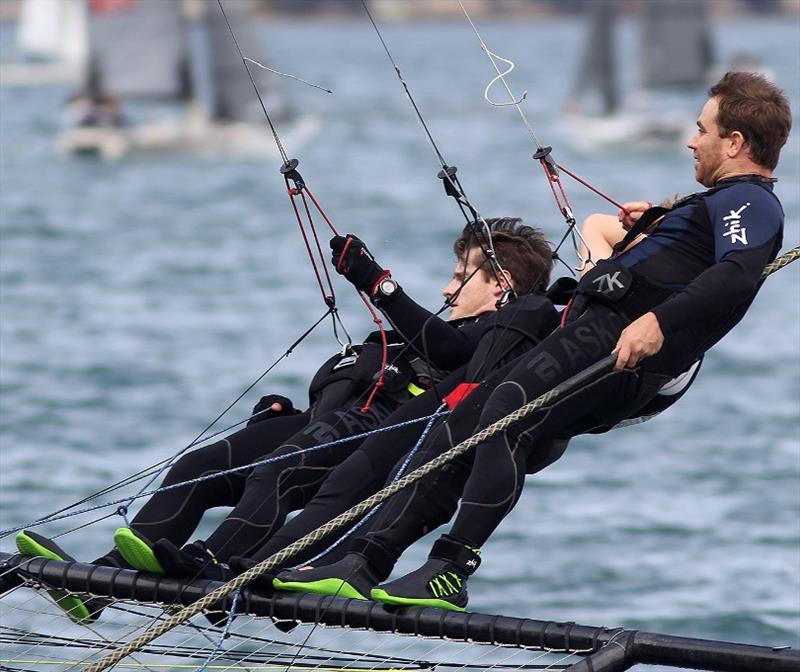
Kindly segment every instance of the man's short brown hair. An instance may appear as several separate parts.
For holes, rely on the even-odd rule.
[[[553,252],[540,229],[523,224],[520,218],[502,217],[467,223],[461,234],[454,242],[453,249],[458,259],[463,259],[467,251],[474,247],[489,249],[488,241],[484,221],[491,232],[491,241],[499,265],[510,274],[515,291],[521,294],[537,291],[544,291],[548,284],[553,263]],[[490,278],[495,277],[491,267],[488,263],[482,266],[482,271]]]
[[[782,90],[762,76],[754,73],[742,72],[728,72],[709,91],[709,96],[717,99],[719,107],[716,122],[720,130],[721,137],[729,137],[733,131],[739,131],[747,142],[749,156],[757,164],[771,171],[777,166],[782,146],[786,143],[791,129],[792,119],[790,105]]]

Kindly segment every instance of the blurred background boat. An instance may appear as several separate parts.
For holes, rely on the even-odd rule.
[[[74,125],[58,137],[57,146],[63,153],[96,154],[106,159],[117,159],[130,153],[172,151],[245,157],[272,157],[278,154],[249,79],[221,13],[208,3],[176,0],[93,0],[89,7],[89,48],[85,78],[82,88],[69,105]],[[251,64],[251,71],[273,120],[295,147],[304,143],[315,131],[318,123],[311,117],[297,117],[288,105],[274,75]],[[260,62],[265,60],[253,29],[248,2],[233,2],[228,5],[227,13],[245,55]]]
[[[216,5],[200,0],[26,0],[21,4],[17,41],[20,52],[34,61],[12,65],[2,72],[4,86],[40,86],[50,84],[74,84],[78,87],[68,100],[66,130],[57,136],[57,149],[68,154],[89,154],[112,160],[140,152],[189,152],[216,156],[269,157],[278,155],[252,86],[225,23]],[[317,119],[296,115],[287,102],[275,75],[252,64],[251,70],[271,116],[294,146],[302,145],[316,131]],[[250,2],[231,2],[226,10],[246,56],[262,63],[266,60],[254,30]]]
[[[19,6],[18,27],[16,33],[16,39],[19,58],[11,62],[0,64],[0,82],[5,86],[32,86],[76,84],[80,81],[84,69],[88,51],[88,30],[85,0],[24,0]]]
[[[621,7],[615,0],[605,0],[587,4],[588,34],[574,87],[564,107],[563,123],[579,148],[590,150],[619,145],[655,146],[676,143],[688,138],[693,131],[695,118],[687,111],[686,96],[703,91],[708,85],[714,62],[714,51],[711,36],[708,4],[703,2],[673,2],[669,0],[651,0],[636,5],[639,37],[639,82],[631,91],[621,92],[618,42],[616,36]]]

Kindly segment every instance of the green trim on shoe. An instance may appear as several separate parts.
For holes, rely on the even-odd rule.
[[[273,587],[280,590],[310,593],[362,600],[369,599],[363,595],[349,583],[337,578],[331,578],[314,581],[305,582],[295,581],[283,581],[277,578],[273,578]]]
[[[59,590],[47,590],[48,594],[67,615],[75,623],[86,625],[93,623],[95,619],[82,598],[74,594],[65,593]],[[20,553],[27,556],[42,557],[52,560],[74,560],[70,556],[63,557],[54,551],[44,546],[25,531],[20,531],[16,537],[16,545]]]
[[[133,530],[127,527],[121,527],[114,532],[114,543],[125,561],[137,570],[157,574],[165,574],[164,569],[156,557],[150,544]]]
[[[406,598],[394,596],[381,589],[376,588],[371,590],[370,595],[372,600],[388,604],[402,606],[411,606],[430,607],[444,609],[459,612],[464,612],[465,608],[460,607],[444,600],[425,598]]]

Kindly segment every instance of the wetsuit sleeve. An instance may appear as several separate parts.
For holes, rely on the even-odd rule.
[[[462,325],[444,320],[422,307],[402,291],[397,291],[392,299],[383,303],[380,307],[395,328],[414,349],[419,355],[439,369],[452,370],[469,361],[480,339],[487,327],[486,322],[482,321]]]
[[[751,299],[759,286],[764,267],[774,259],[782,243],[783,212],[776,198],[762,186],[750,184],[722,191],[707,201],[708,215],[714,238],[714,251],[716,263],[695,278],[691,283],[653,310],[665,335],[691,325],[699,320],[712,320],[727,316],[738,306]]]

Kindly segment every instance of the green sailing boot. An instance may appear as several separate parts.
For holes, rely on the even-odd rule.
[[[429,559],[422,567],[394,581],[383,584],[373,589],[370,594],[373,600],[392,605],[433,607],[463,612],[468,602],[467,579],[478,567],[480,563],[479,550],[467,547],[445,536],[436,541],[429,555]]]
[[[310,593],[362,600],[367,600],[371,589],[377,584],[377,579],[366,559],[361,555],[350,553],[336,563],[315,568],[307,569],[294,569],[281,572],[273,581],[275,589]]]
[[[128,527],[121,527],[114,532],[114,542],[117,549],[128,564],[137,570],[157,574],[164,574],[164,570],[161,564],[157,559],[153,551],[153,546],[143,535]]]
[[[91,598],[54,589],[47,592],[72,621],[79,624],[88,625],[94,622],[109,602],[98,598]],[[75,561],[75,559],[64,551],[53,541],[43,536],[30,531],[20,531],[16,537],[16,544],[20,553],[27,556],[42,557],[53,560],[68,561]]]

